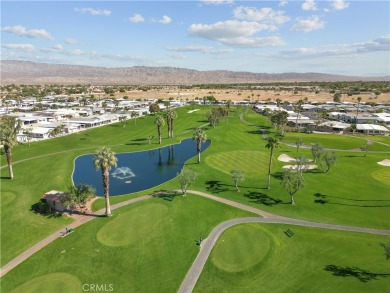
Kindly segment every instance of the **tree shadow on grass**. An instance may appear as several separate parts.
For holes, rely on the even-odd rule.
[[[389,277],[390,275],[390,274],[380,274],[374,273],[355,267],[343,267],[335,265],[328,265],[323,269],[330,272],[332,272],[332,275],[342,277],[354,277],[358,279],[358,280],[362,282],[366,282],[374,280],[378,280],[377,277]]]
[[[364,207],[390,207],[390,202],[390,200],[381,200],[371,199],[367,200],[363,199],[352,199],[334,196],[331,196],[319,193],[315,193],[314,195],[316,198],[313,203],[324,204],[343,205],[347,206]],[[384,202],[389,203],[389,204],[375,205],[366,205],[350,204],[344,203],[330,202],[331,198],[349,201],[356,202]]]
[[[244,196],[252,200],[252,202],[253,202],[266,205],[267,206],[271,206],[279,204],[288,204],[283,202],[282,200],[273,198],[263,193],[259,192],[248,192],[244,194]]]
[[[212,180],[210,181],[205,181],[206,186],[206,190],[212,193],[216,194],[230,190],[227,188],[222,186],[228,186],[230,185],[220,183],[220,181]]]
[[[269,131],[264,129],[265,130],[257,130],[245,131],[250,134],[254,134],[259,135],[267,134],[271,133]]]
[[[272,177],[278,180],[282,180],[283,178],[284,173],[285,172],[280,171],[276,172],[270,175],[272,176]]]

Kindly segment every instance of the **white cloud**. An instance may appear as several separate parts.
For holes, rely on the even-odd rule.
[[[288,3],[289,2],[285,0],[281,0],[278,5],[279,7],[283,7],[287,5]]]
[[[297,32],[309,32],[313,30],[316,30],[324,28],[325,22],[321,20],[318,16],[314,15],[305,19],[298,19],[296,23],[294,25],[290,30],[290,31]]]
[[[350,3],[348,3],[343,0],[332,0],[331,6],[336,10],[343,10],[349,7]]]
[[[52,37],[50,33],[43,29],[37,29],[25,30],[27,29],[23,26],[19,25],[16,26],[11,26],[1,27],[1,31],[3,31],[25,37],[39,39],[44,39],[52,41],[56,40]]]
[[[130,16],[128,20],[131,22],[136,23],[140,22],[144,22],[145,20],[143,16],[139,14],[134,14],[131,18]]]
[[[205,46],[193,45],[189,45],[191,46],[177,47],[166,47],[166,50],[178,52],[197,52],[213,54],[223,54],[230,53],[234,51],[233,49],[214,49],[213,47]]]
[[[96,16],[100,15],[107,16],[111,14],[111,11],[109,10],[102,10],[90,8],[74,8],[74,11],[78,13],[84,14],[88,14],[87,13],[91,15]]]
[[[65,41],[66,44],[72,44],[70,45],[78,44],[78,41],[76,39],[72,38],[67,38]]]
[[[212,48],[212,47],[205,46],[191,45],[190,46],[178,47],[167,47],[166,49],[170,51],[183,52],[207,52],[213,49]]]
[[[60,44],[55,45],[52,49],[58,51],[62,51],[63,50],[63,46]]]
[[[231,46],[235,47],[248,48],[259,48],[268,47],[281,46],[286,44],[280,37],[276,36],[272,36],[270,37],[257,38],[241,37],[231,38],[225,39],[221,39],[219,40],[222,44]]]
[[[172,20],[169,16],[164,15],[159,21],[160,23],[165,24],[169,24]]]
[[[317,10],[316,3],[315,4],[314,0],[307,0],[301,5],[303,6],[301,6],[303,10],[308,11],[313,11]]]
[[[183,54],[175,54],[170,56],[172,57],[170,58],[177,59],[184,59],[187,57]]]
[[[305,59],[310,58],[333,57],[337,57],[342,56],[344,59],[346,56],[351,57],[355,55],[373,52],[377,52],[384,51],[390,52],[390,35],[386,35],[384,36],[370,41],[359,43],[348,44],[344,44],[325,46],[318,48],[298,48],[279,51],[278,53],[274,54],[269,54],[268,57],[280,59]]]
[[[36,48],[31,44],[2,44],[2,47],[6,49],[22,51],[27,52],[32,52],[36,51]]]
[[[271,8],[264,8],[258,9],[251,7],[240,6],[235,8],[233,12],[234,17],[241,20],[252,21],[281,24],[286,22],[290,20],[290,17],[286,16],[284,11],[275,11]]]
[[[192,24],[189,29],[189,35],[215,40],[216,39],[222,39],[239,37],[244,36],[250,36],[257,32],[262,30],[266,30],[272,28],[270,25],[257,23],[258,22],[248,22],[244,21],[228,20],[230,21],[218,22],[210,25],[204,24]]]
[[[273,25],[263,24],[256,22],[251,22],[232,20],[219,22],[210,25],[202,24],[192,24],[188,31],[190,35],[203,38],[220,42],[222,44],[230,46],[238,47],[257,48],[269,46],[277,46],[286,44],[278,37],[256,38],[250,37],[254,34],[263,30],[273,30],[275,26]]]
[[[77,49],[76,50],[68,51],[69,54],[74,55],[82,55],[83,53],[81,50]]]
[[[201,3],[208,5],[214,5],[233,4],[234,1],[232,0],[200,0]]]

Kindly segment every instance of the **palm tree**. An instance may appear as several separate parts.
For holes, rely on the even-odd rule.
[[[295,107],[295,108],[297,112],[296,125],[296,129],[298,129],[298,119],[300,115],[300,113],[302,109],[302,105],[304,104],[303,100],[300,99],[297,103]]]
[[[357,106],[357,111],[355,121],[356,124],[357,122],[357,120],[359,112],[359,106],[362,99],[361,97],[358,97],[357,100],[358,101]]]
[[[0,117],[0,144],[2,144],[4,148],[6,156],[9,169],[9,173],[10,179],[13,179],[12,156],[12,147],[18,144],[17,137],[18,132],[21,128],[21,121],[13,117],[5,116]]]
[[[157,126],[159,140],[159,144],[161,144],[161,129],[165,124],[164,118],[161,116],[157,116],[155,120],[155,123]]]
[[[138,115],[138,113],[133,111],[132,113],[131,111],[131,118],[135,118],[134,122],[135,120],[135,123],[134,123],[136,126],[136,119]]]
[[[109,148],[107,147],[101,147],[95,152],[93,163],[96,169],[101,170],[102,170],[103,185],[104,189],[104,193],[106,205],[106,214],[107,218],[112,216],[111,211],[109,199],[109,171],[112,167],[116,167],[117,165],[117,159],[114,152]]]
[[[271,173],[272,159],[274,151],[275,148],[279,148],[280,147],[280,143],[278,139],[276,138],[270,137],[269,139],[268,137],[268,142],[266,146],[265,147],[269,149],[270,149],[270,157],[269,161],[268,174],[267,189],[270,189],[270,179]]]
[[[195,140],[197,145],[198,163],[200,163],[200,159],[201,145],[203,141],[204,143],[207,139],[207,135],[203,131],[201,128],[197,128],[193,135],[193,140]]]
[[[171,121],[170,120],[171,126],[171,133],[170,137],[173,138],[174,136],[174,120],[177,119],[178,115],[177,112],[173,111],[170,111],[171,113],[170,117]]]

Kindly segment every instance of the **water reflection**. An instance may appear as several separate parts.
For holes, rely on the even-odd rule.
[[[161,184],[174,178],[181,169],[187,160],[197,155],[196,150],[196,143],[191,139],[185,139],[178,144],[147,151],[117,154],[118,162],[118,166],[110,171],[110,195],[120,195],[148,189]],[[93,155],[86,155],[78,157],[75,161],[75,169],[73,175],[74,184],[91,184],[96,190],[97,195],[103,195],[103,191],[101,171],[97,171],[92,165]],[[202,151],[206,150],[210,144],[210,140],[202,144]]]

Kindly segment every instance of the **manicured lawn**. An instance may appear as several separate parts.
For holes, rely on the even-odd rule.
[[[156,198],[124,207],[115,211],[113,218],[98,218],[78,228],[71,234],[64,238],[58,239],[42,250],[37,253],[1,279],[2,293],[10,292],[16,288],[20,292],[24,292],[27,287],[37,288],[44,292],[51,292],[52,286],[59,285],[53,275],[62,274],[66,276],[63,280],[69,283],[62,287],[67,292],[82,292],[79,284],[113,284],[115,292],[176,292],[199,250],[195,241],[201,237],[205,238],[216,225],[229,219],[254,215],[228,206],[193,195],[187,195],[186,197],[178,196],[172,201]],[[48,287],[41,283],[43,279],[47,279]]]
[[[325,148],[337,149],[346,150],[357,149],[363,145],[365,141],[356,137],[352,136],[348,136],[332,134],[320,134],[314,133],[310,134],[300,133],[293,133],[289,132],[284,136],[283,142],[295,143],[300,137],[305,145],[320,144]]]
[[[378,243],[387,242],[388,237],[356,233],[271,224],[258,224],[252,223],[235,226],[225,231],[218,241],[211,254],[196,286],[194,292],[387,292],[390,285],[390,279],[389,262],[384,255],[384,250]],[[287,237],[283,231],[290,229],[295,233],[293,237]]]
[[[19,286],[38,286],[43,275],[62,273],[69,275],[69,283],[102,283],[114,281],[119,291],[139,292],[146,283],[148,292],[174,292],[178,288],[197,252],[195,240],[206,236],[221,221],[248,214],[226,206],[188,195],[184,198],[179,197],[170,202],[160,199],[154,199],[115,211],[113,219],[97,218],[65,238],[59,239],[16,268],[0,280],[6,293]],[[315,221],[386,229],[390,229],[389,167],[381,166],[376,163],[389,158],[389,153],[367,154],[344,151],[337,152],[337,163],[327,174],[316,170],[304,173],[305,187],[295,195],[296,206],[290,206],[288,193],[280,186],[282,167],[287,164],[276,159],[281,153],[293,156],[304,155],[311,159],[310,149],[302,149],[297,153],[296,148],[284,145],[275,151],[270,190],[265,189],[266,185],[269,150],[265,148],[266,143],[257,127],[241,122],[238,115],[242,109],[232,112],[228,124],[224,120],[214,129],[206,125],[204,129],[213,144],[202,154],[202,163],[197,165],[195,156],[187,162],[187,167],[198,173],[198,180],[189,188],[203,191],[285,216]],[[13,148],[15,180],[1,179],[1,264],[3,265],[37,242],[70,223],[70,218],[47,218],[33,213],[30,208],[50,189],[65,190],[70,186],[74,159],[79,155],[94,152],[100,145],[110,145],[116,153],[144,150],[158,147],[154,117],[150,116],[137,120],[137,126],[130,120],[125,128],[118,124],[92,129],[81,133]],[[164,127],[163,145],[171,144],[192,136],[194,127],[206,124],[205,113],[211,108],[198,106],[178,109],[179,118],[175,122],[175,138],[167,140]],[[302,138],[305,144],[318,142],[327,147],[346,150],[360,147],[365,140],[349,137],[330,135],[308,134]],[[134,194],[111,197],[112,204],[164,189],[179,189],[177,178],[157,187]],[[329,254],[329,263],[342,267],[353,265],[377,273],[381,270],[353,263],[354,259],[347,254],[342,262],[336,263],[339,256]],[[239,184],[241,192],[236,192],[230,173],[232,168],[244,170],[246,179]],[[249,110],[244,118],[257,126],[269,126],[265,118]],[[243,259],[240,270],[250,270],[259,264],[253,264],[249,254],[236,254],[235,259]],[[246,229],[245,235],[256,243],[266,241],[264,234],[271,234],[262,228],[261,234]],[[253,247],[246,251],[263,260],[267,260],[267,256]],[[321,240],[336,232],[317,230],[315,235]],[[234,266],[220,256],[218,265],[229,267],[234,271]],[[104,200],[100,199],[93,204],[95,210],[104,208]],[[365,242],[375,236],[359,234]],[[149,135],[154,135],[153,143],[149,145],[146,140]],[[41,155],[45,156],[17,163],[21,160]],[[56,276],[48,286],[57,286]],[[9,175],[7,169],[2,169],[2,177]],[[271,249],[275,238],[268,238]],[[237,248],[246,244],[237,240]],[[337,242],[332,242],[332,249],[337,248]],[[228,283],[223,291],[233,288]],[[294,142],[297,134],[289,134]],[[200,109],[195,112],[187,113],[190,109]],[[364,257],[361,263],[370,264]],[[314,238],[309,232],[308,240]]]

